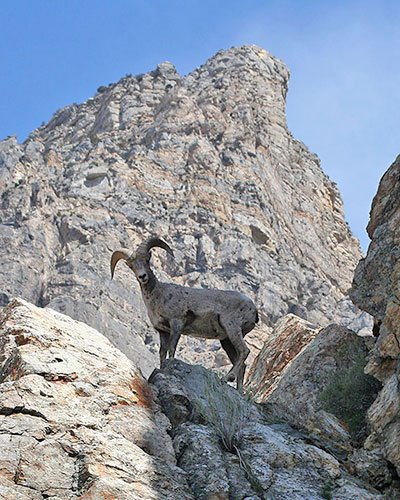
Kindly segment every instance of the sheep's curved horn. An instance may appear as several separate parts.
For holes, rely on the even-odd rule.
[[[174,256],[174,254],[172,250],[166,242],[157,237],[151,237],[140,245],[137,250],[137,254],[144,255],[148,253],[151,248],[157,247],[161,248],[165,250],[172,256]]]
[[[118,261],[122,259],[126,261],[130,258],[131,254],[130,250],[125,249],[121,249],[114,252],[113,253],[111,257],[111,263],[110,261],[111,269],[111,279],[113,278],[116,265]]]

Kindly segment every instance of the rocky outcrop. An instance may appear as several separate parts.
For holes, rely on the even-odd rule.
[[[186,77],[181,77],[171,63],[164,63],[148,74],[125,77],[118,82],[98,89],[98,94],[81,105],[74,104],[57,112],[50,122],[33,132],[23,145],[11,137],[0,143],[0,243],[4,251],[0,275],[0,305],[5,305],[15,294],[41,306],[48,306],[83,321],[102,332],[147,374],[157,365],[156,338],[150,326],[133,276],[120,267],[115,281],[110,281],[109,260],[112,251],[121,246],[134,247],[152,232],[164,237],[176,251],[177,261],[167,260],[162,251],[156,252],[155,265],[160,278],[191,285],[239,289],[253,298],[260,308],[262,326],[248,338],[254,354],[259,350],[270,326],[284,314],[294,312],[321,326],[332,320],[359,328],[365,325],[346,295],[361,252],[345,221],[338,188],[323,174],[317,157],[291,135],[286,126],[285,103],[289,73],[283,63],[258,47],[246,46],[220,52]],[[207,366],[223,366],[228,363],[218,344],[183,339],[179,355]]]
[[[365,340],[346,328],[334,324],[319,330],[298,317],[291,315],[281,320],[259,354],[249,374],[247,388],[257,402],[262,403],[266,411],[272,416],[287,422],[306,433],[312,440],[342,459],[346,458],[353,450],[353,446],[365,436],[365,414],[369,405],[373,402],[379,389],[379,384],[372,378],[364,380],[363,369],[368,351]],[[340,398],[348,399],[348,409],[344,408]],[[324,396],[329,400],[324,403]]]
[[[376,195],[373,201],[368,231],[371,241],[367,255],[358,265],[355,275],[352,292],[352,298],[355,303],[374,317],[376,342],[365,370],[383,383],[383,389],[369,411],[368,417],[373,431],[366,444],[366,449],[382,451],[384,455],[396,468],[400,475],[400,303],[400,246],[400,158],[399,156],[382,178]]]
[[[266,401],[268,397],[275,389],[293,361],[308,344],[317,336],[319,329],[314,325],[295,315],[291,314],[284,317],[278,321],[273,330],[266,340],[254,363],[251,365],[247,382],[247,389],[258,402]]]
[[[45,498],[64,499],[199,499],[217,498],[222,500],[278,498],[311,499],[330,498],[340,500],[383,498],[378,491],[350,475],[332,455],[307,442],[288,425],[267,423],[259,410],[208,370],[169,359],[164,369],[153,373],[150,386],[128,359],[95,330],[50,309],[40,309],[21,300],[14,300],[4,309],[0,322],[0,497],[9,499],[36,500]]]
[[[138,371],[124,355],[111,345],[107,339],[92,328],[49,309],[40,309],[20,300],[14,300],[4,309],[0,322],[0,498],[30,500],[46,498],[71,499],[127,498],[132,499],[189,499],[194,497],[186,481],[186,474],[177,466],[173,447],[167,431],[170,425],[155,403],[151,389]]]
[[[397,498],[400,493],[400,484],[387,456],[369,433],[370,429],[371,414],[377,407],[382,413],[388,410],[381,404],[382,396],[377,397],[381,384],[371,376],[363,373],[372,339],[359,337],[351,330],[335,325],[319,330],[295,315],[289,315],[280,321],[258,356],[249,374],[246,390],[260,404],[269,422],[286,422],[298,430],[316,445],[331,453],[353,474],[385,493],[385,498]],[[391,418],[391,412],[387,411],[386,418]]]
[[[220,381],[216,375],[199,366],[195,367],[177,360],[168,360],[166,368],[153,374],[151,380],[158,392],[161,406],[171,422],[173,442],[179,466],[187,472],[189,483],[196,498],[201,499],[215,498],[237,500],[244,498],[310,499],[329,498],[336,499],[381,498],[380,493],[351,476],[347,472],[332,455],[307,442],[287,424],[268,424],[261,412],[233,389]]]

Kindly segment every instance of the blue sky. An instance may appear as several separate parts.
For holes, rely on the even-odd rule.
[[[0,5],[1,36],[0,53],[1,68],[0,87],[0,138],[16,134],[21,141],[59,108],[74,102],[81,102],[93,95],[99,86],[116,81],[128,73],[144,73],[166,59],[173,62],[180,73],[186,74],[222,48],[245,44],[258,44],[285,62],[291,71],[287,109],[289,128],[295,137],[303,142],[320,157],[324,171],[338,184],[345,202],[346,218],[365,249],[369,239],[365,232],[371,202],[381,176],[400,152],[399,130],[400,116],[400,2],[385,0],[368,1],[338,0],[108,0],[1,0]]]

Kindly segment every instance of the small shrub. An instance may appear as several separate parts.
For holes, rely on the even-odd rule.
[[[197,404],[197,409],[203,419],[213,427],[219,437],[224,448],[229,452],[236,453],[242,442],[243,436],[243,432],[250,414],[251,407],[248,401],[238,393],[231,388],[222,380],[216,375],[211,373],[207,375],[207,385],[204,394],[203,400]]]
[[[375,399],[381,387],[381,383],[373,377],[364,373],[364,369],[366,362],[364,352],[360,349],[354,353],[354,364],[348,368],[344,368],[336,372],[330,382],[321,393],[319,397],[322,407],[326,411],[331,413],[344,423],[347,427],[354,443],[359,445],[365,436],[366,432],[366,414],[368,409]]]
[[[320,493],[322,498],[326,499],[327,500],[332,500],[332,496],[334,485],[335,484],[331,481],[327,481],[322,488]]]
[[[208,372],[206,378],[206,385],[201,402],[197,402],[197,409],[203,420],[213,427],[220,440],[221,443],[225,450],[236,455],[239,460],[239,465],[243,470],[247,479],[254,490],[263,499],[265,495],[265,491],[256,474],[253,473],[250,466],[246,461],[241,451],[241,447],[244,435],[244,430],[247,426],[248,422],[251,417],[251,400],[248,394],[242,395],[229,386],[225,381],[220,379],[215,373]]]

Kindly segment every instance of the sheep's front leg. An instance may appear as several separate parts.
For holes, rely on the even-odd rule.
[[[183,326],[183,322],[180,320],[174,319],[170,321],[170,329],[169,348],[168,350],[169,354],[169,358],[174,358],[178,342],[180,338]]]
[[[160,339],[160,348],[159,352],[160,362],[160,368],[162,368],[166,359],[167,354],[169,345],[169,338],[170,338],[169,334],[158,330]]]

